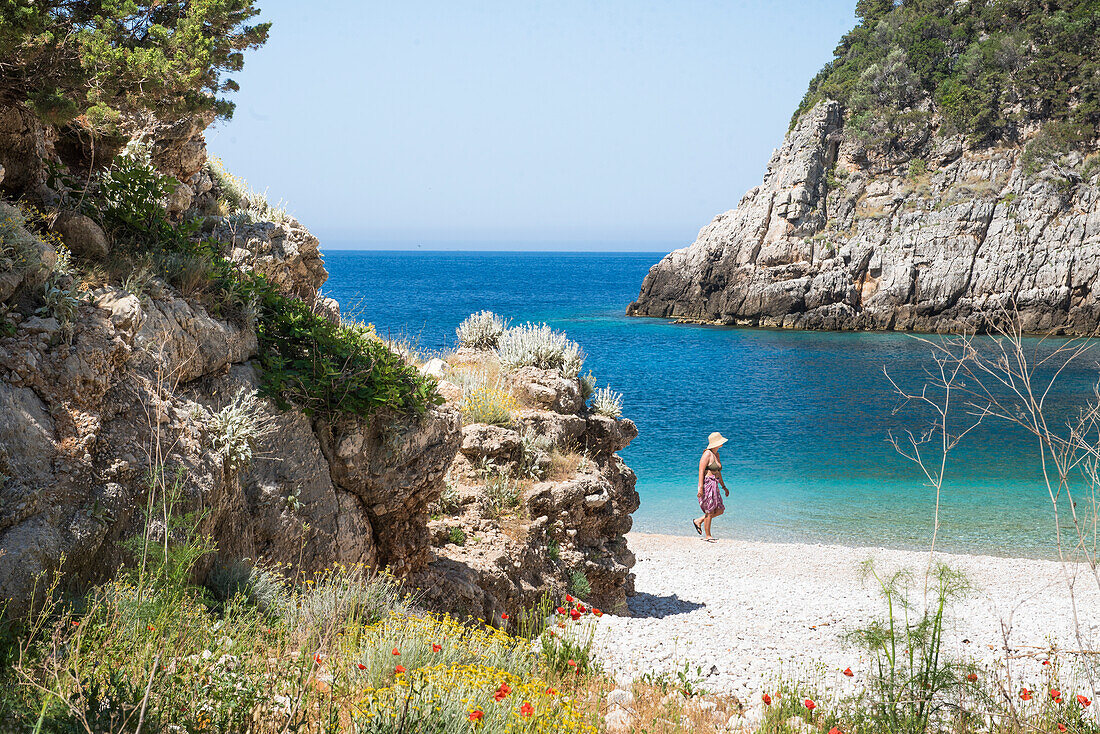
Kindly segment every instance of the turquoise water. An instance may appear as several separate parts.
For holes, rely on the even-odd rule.
[[[922,482],[916,466],[899,456],[887,440],[889,430],[921,429],[924,416],[911,410],[894,415],[898,402],[883,372],[884,368],[901,384],[918,388],[930,363],[928,346],[906,335],[798,332],[677,325],[658,319],[629,319],[622,315],[658,254],[335,252],[325,253],[331,276],[324,290],[343,304],[345,310],[375,324],[381,334],[411,339],[424,351],[454,347],[454,327],[471,312],[487,308],[519,321],[546,321],[582,344],[598,381],[624,394],[624,414],[639,425],[639,438],[621,454],[637,475],[642,502],[633,526],[640,531],[691,534],[690,518],[699,513],[695,497],[697,463],[708,433],[717,429],[731,439],[722,454],[728,488],[727,513],[714,524],[718,536],[917,548],[926,547],[932,530],[934,495]],[[1000,424],[988,424],[972,434],[953,452],[943,499],[939,548],[947,550],[1008,555],[1050,556],[1054,551],[1053,522],[1046,490],[1041,486],[1031,439]],[[1090,395],[1098,372],[1093,361],[1067,372],[1051,403],[1066,414]]]

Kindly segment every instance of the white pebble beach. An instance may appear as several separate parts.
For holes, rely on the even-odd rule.
[[[874,584],[861,582],[860,565],[871,558],[883,572],[907,567],[920,574],[929,564],[929,552],[831,545],[764,542],[722,539],[710,544],[697,538],[631,533],[627,540],[636,557],[636,595],[629,602],[631,616],[606,615],[599,621],[595,648],[598,659],[622,684],[644,674],[677,673],[687,663],[692,676],[699,665],[705,690],[736,695],[750,706],[783,675],[823,677],[826,686],[849,684],[840,672],[850,666],[858,682],[867,672],[867,660],[842,640],[843,633],[882,616],[885,607]],[[1096,625],[1100,620],[1100,591],[1089,569],[1047,560],[936,553],[936,559],[966,574],[976,591],[953,607],[945,646],[948,652],[987,665],[1005,657],[1006,630],[1017,682],[1038,684],[1046,672],[1041,665],[1052,643],[1064,650],[1079,650],[1066,576],[1076,574],[1076,600],[1081,619]],[[1100,642],[1100,626],[1082,630],[1086,641]]]

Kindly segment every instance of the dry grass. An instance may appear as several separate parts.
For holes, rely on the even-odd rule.
[[[551,467],[547,476],[548,481],[563,481],[571,478],[577,474],[586,460],[585,456],[576,450],[563,450],[555,447],[551,454]]]
[[[649,734],[706,734],[729,731],[725,726],[730,717],[743,711],[740,703],[734,696],[713,696],[700,692],[689,698],[683,694],[678,681],[666,678],[658,680],[635,680],[629,688],[634,700],[622,708],[631,717],[634,731]],[[591,712],[593,724],[602,723],[612,708],[607,703],[608,694],[617,688],[614,682],[605,676],[591,676],[575,689],[579,708]],[[714,704],[713,711],[720,711],[720,716],[713,714],[709,704]]]

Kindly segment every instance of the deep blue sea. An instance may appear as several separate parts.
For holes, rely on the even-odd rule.
[[[642,278],[662,254],[330,251],[325,256],[331,276],[323,291],[340,301],[345,312],[374,324],[382,335],[408,338],[426,351],[454,348],[457,323],[474,311],[489,309],[518,321],[545,321],[580,343],[599,382],[624,393],[624,415],[638,423],[639,437],[621,455],[636,473],[642,504],[635,516],[635,530],[693,535],[689,519],[699,513],[695,495],[697,463],[709,432],[719,430],[730,439],[722,453],[725,480],[731,491],[726,514],[714,523],[716,536],[926,549],[933,525],[934,494],[923,482],[918,467],[898,455],[888,441],[889,431],[924,428],[928,415],[908,408],[895,415],[899,402],[883,370],[905,387],[919,388],[931,363],[928,345],[904,334],[852,334],[707,327],[625,317],[625,307],[636,297]],[[1049,498],[1039,476],[1034,440],[990,421],[968,436],[951,455],[943,495],[939,549],[1005,555],[1051,556],[1054,549],[1054,530]],[[1068,412],[1088,398],[1097,377],[1095,358],[1066,373],[1050,401],[1057,409]]]

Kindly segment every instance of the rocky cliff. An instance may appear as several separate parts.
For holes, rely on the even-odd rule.
[[[1025,144],[975,149],[961,137],[932,137],[926,157],[892,162],[870,159],[857,137],[845,135],[845,117],[839,103],[822,101],[797,122],[769,163],[762,184],[748,191],[736,208],[715,218],[689,247],[671,253],[651,269],[629,314],[725,324],[836,330],[852,329],[947,330],[982,329],[989,314],[1018,308],[1025,330],[1092,335],[1100,324],[1100,165],[1076,152],[1032,174],[1024,166]]]
[[[631,473],[614,454],[637,433],[629,422],[588,416],[575,378],[565,386],[539,373],[516,377],[516,389],[564,396],[548,408],[524,410],[520,420],[548,441],[586,454],[584,467],[523,489],[522,511],[480,520],[468,512],[459,520],[478,550],[439,543],[439,520],[428,522],[452,480],[462,496],[461,507],[486,490],[469,457],[492,454],[503,477],[515,468],[516,430],[463,424],[459,397],[418,414],[385,409],[367,412],[313,410],[261,397],[265,364],[257,303],[231,291],[210,295],[216,279],[204,249],[148,258],[163,244],[129,242],[127,252],[91,217],[72,209],[62,190],[52,188],[45,163],[62,164],[51,129],[20,111],[0,111],[0,176],[10,199],[0,199],[0,608],[16,615],[30,608],[56,571],[64,587],[79,592],[135,558],[135,537],[157,543],[185,531],[169,518],[189,514],[218,549],[198,570],[245,560],[282,566],[291,576],[341,563],[386,569],[421,586],[427,601],[438,608],[484,616],[531,602],[540,592],[564,588],[574,573],[585,573],[592,597],[610,607],[622,606],[633,561],[622,537],[638,504]],[[181,182],[159,205],[176,221],[201,220],[200,237],[239,272],[260,274],[289,304],[300,303],[358,339],[378,340],[368,328],[341,325],[338,305],[318,293],[327,276],[316,239],[293,218],[231,190],[240,183],[208,164],[203,139],[204,120],[145,126],[141,133],[155,166]],[[552,563],[539,549],[560,537],[560,553]],[[503,539],[501,522],[530,540]]]
[[[430,605],[491,620],[506,610],[532,607],[548,592],[558,600],[569,592],[604,610],[625,613],[627,596],[634,593],[632,568],[635,561],[624,536],[632,526],[631,514],[640,506],[634,475],[616,452],[628,446],[638,433],[631,420],[599,414],[588,406],[582,380],[531,366],[509,374],[501,391],[516,398],[513,420],[508,426],[486,424],[468,416],[462,429],[461,449],[447,476],[447,486],[430,524],[436,558],[414,579]],[[463,390],[453,382],[500,371],[500,362],[492,351],[463,348],[435,366],[442,378],[441,389],[451,405],[463,405]]]

